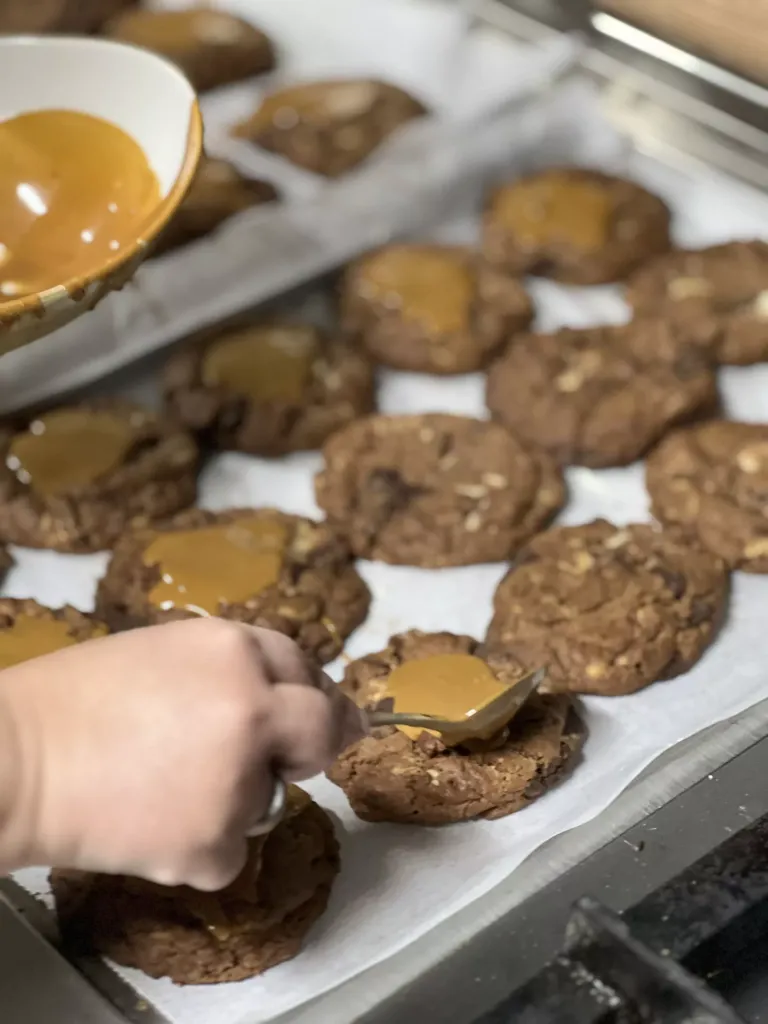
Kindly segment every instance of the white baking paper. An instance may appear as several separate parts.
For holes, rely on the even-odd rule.
[[[719,639],[690,673],[627,698],[588,698],[582,703],[589,734],[581,763],[561,785],[525,810],[500,821],[435,828],[364,824],[351,813],[342,792],[320,777],[307,786],[318,801],[337,815],[344,864],[327,913],[313,930],[301,956],[258,979],[226,986],[181,988],[120,968],[119,973],[175,1024],[257,1024],[297,1006],[405,947],[503,879],[546,840],[596,816],[659,754],[681,740],[768,697],[768,577],[735,574],[730,615]],[[589,92],[576,90],[551,111],[547,137],[554,147],[541,154],[562,158],[563,124],[589,125],[596,163],[623,171],[665,197],[674,209],[677,240],[694,245],[768,233],[768,198],[700,167],[669,167],[628,150],[597,117]],[[493,590],[506,568],[494,565],[432,571],[362,562],[360,569],[375,595],[370,617],[351,639],[346,652],[352,659],[382,647],[392,632],[414,628],[483,634],[490,616]],[[321,461],[317,454],[302,454],[274,461],[227,453],[213,459],[202,476],[201,504],[211,509],[270,503],[295,513],[317,514],[311,480]],[[95,583],[107,556],[78,557],[20,550],[3,592],[52,604],[68,601],[84,609],[92,608]],[[624,469],[598,471],[576,468],[569,471],[570,501],[559,521],[575,524],[603,515],[621,524],[648,518],[641,464]],[[389,371],[382,374],[380,404],[387,413],[441,410],[485,416],[481,375],[445,379]],[[628,315],[617,288],[568,288],[540,280],[532,284],[540,327],[619,321]],[[721,371],[721,383],[730,415],[768,421],[768,365]],[[471,241],[476,223],[467,219],[446,225],[436,236]],[[16,879],[36,893],[47,893],[44,871],[20,871]],[[135,379],[130,393],[150,399],[155,391],[153,379]]]

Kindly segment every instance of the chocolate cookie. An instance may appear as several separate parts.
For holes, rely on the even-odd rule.
[[[483,224],[483,252],[490,261],[516,275],[531,273],[574,284],[587,285],[621,280],[643,261],[669,248],[670,213],[663,201],[634,183],[594,171],[575,168],[557,168],[536,173],[496,188],[489,198]]]
[[[236,328],[175,353],[165,368],[164,387],[167,405],[174,415],[190,429],[202,432],[217,448],[270,456],[319,448],[331,433],[375,408],[374,369],[365,354],[309,325],[269,323]]]
[[[114,631],[208,614],[277,630],[293,638],[306,652],[322,662],[332,661],[341,650],[345,639],[366,617],[370,600],[369,590],[356,572],[348,549],[326,524],[268,509],[231,510],[215,513],[193,508],[157,528],[125,534],[115,547],[111,561],[97,591],[97,612]]]
[[[568,696],[532,697],[509,725],[502,724],[495,736],[448,747],[439,736],[428,731],[399,727],[383,727],[345,751],[328,771],[328,777],[344,790],[356,815],[366,820],[434,825],[479,818],[496,819],[522,809],[553,785],[582,745],[584,729]],[[479,644],[470,637],[444,633],[430,634],[413,631],[392,637],[386,649],[349,664],[341,687],[362,706],[373,707],[394,700],[394,710],[438,714],[458,719],[493,699],[523,675],[518,661],[509,658],[503,648]]]
[[[311,926],[324,912],[339,865],[338,845],[329,816],[302,791],[291,786],[287,816],[268,836],[250,841],[250,858],[241,876],[225,890],[209,894],[182,887],[168,888],[125,876],[111,876],[65,869],[51,871],[50,880],[64,945],[75,954],[100,954],[123,966],[137,968],[153,978],[168,977],[177,984],[188,985],[230,982],[252,977],[297,955]]]
[[[551,457],[517,440],[501,425],[448,414],[425,414],[409,416],[379,416],[357,421],[333,436],[324,446],[325,468],[315,479],[316,501],[326,513],[330,524],[345,534],[355,555],[373,560],[431,568],[498,561],[508,558],[533,534],[543,528],[564,503],[564,480]]]
[[[370,79],[342,79],[306,83],[281,89],[267,96],[252,116],[235,128],[234,135],[248,140],[287,159],[306,170],[329,177],[337,177],[359,165],[397,129],[407,122],[426,113],[425,107],[403,90],[386,82]]]
[[[107,629],[105,625],[69,606],[54,610],[43,606],[30,599],[0,598],[0,671],[20,663],[84,641],[106,635]]]
[[[244,177],[230,162],[205,156],[201,161],[193,183],[184,201],[155,246],[154,253],[158,255],[187,244],[210,234],[231,217],[248,209],[274,201],[278,198],[278,190],[268,181]]]
[[[508,655],[522,667],[544,665],[549,673],[541,690],[616,695],[632,693],[658,680],[667,679],[687,671],[701,656],[723,621],[728,595],[728,575],[722,562],[699,547],[690,547],[650,525],[640,524],[620,528],[600,519],[582,526],[554,528],[535,538],[520,555],[496,591],[488,642],[501,645]]]
[[[127,528],[145,526],[194,502],[199,452],[191,436],[171,422],[140,406],[121,400],[104,400],[70,407],[62,407],[33,420],[16,434],[9,429],[0,432],[0,541],[67,552],[89,552],[109,548]]]
[[[646,484],[651,497],[651,510],[658,520],[684,537],[698,542],[732,568],[755,573],[768,573],[768,424],[741,423],[721,420],[708,422],[672,433],[652,452],[647,461]]]
[[[716,379],[702,334],[695,336],[664,321],[650,318],[636,320],[625,326],[592,327],[580,330],[562,329],[550,334],[532,334],[516,339],[488,372],[487,403],[492,413],[518,436],[549,451],[560,463],[600,467],[625,465],[636,460],[672,426],[717,409]]]
[[[342,286],[341,325],[351,336],[359,339],[378,362],[399,369],[440,374],[467,373],[483,367],[509,336],[529,326],[535,316],[531,301],[520,281],[487,265],[464,246],[397,244],[382,248],[359,259],[348,268]]]
[[[104,31],[111,38],[151,50],[173,62],[183,71],[197,91],[201,92],[250,77],[271,70],[275,65],[275,51],[267,35],[247,21],[228,12],[201,6],[180,10],[156,11],[144,9],[130,10],[110,22]]]
[[[725,364],[747,365],[768,360],[768,243],[756,240],[748,242],[734,242],[697,250],[676,250],[650,261],[634,274],[628,283],[627,300],[637,312],[659,314],[687,326],[700,324],[715,332],[715,351],[718,361]]]
[[[46,2],[23,0],[1,0],[0,5],[0,34],[33,34],[59,32],[82,34],[96,31],[120,10],[134,5],[138,0],[50,0]]]

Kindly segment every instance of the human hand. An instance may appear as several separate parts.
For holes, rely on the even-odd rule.
[[[310,667],[294,642],[278,633],[217,619],[196,619],[136,630],[85,643],[15,666],[0,676],[0,804],[8,810],[0,824],[0,870],[35,863],[134,875],[163,884],[188,884],[203,890],[218,890],[236,877],[246,861],[246,833],[264,814],[272,794],[274,774],[292,782],[307,778],[325,769],[340,751],[363,735],[362,717],[356,708],[323,673]]]

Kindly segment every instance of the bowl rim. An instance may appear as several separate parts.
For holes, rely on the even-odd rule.
[[[137,256],[164,228],[184,199],[191,186],[203,152],[203,122],[197,94],[187,77],[174,63],[162,56],[137,45],[109,39],[64,34],[53,36],[34,34],[0,35],[0,52],[4,47],[38,44],[48,47],[72,45],[137,51],[143,58],[163,65],[188,91],[190,101],[189,120],[184,154],[180,170],[168,193],[143,223],[134,243],[89,272],[77,275],[49,288],[11,300],[0,302],[0,330],[10,328],[22,317],[30,313],[43,317],[47,309],[65,298],[77,302],[89,285],[107,280],[118,270]]]

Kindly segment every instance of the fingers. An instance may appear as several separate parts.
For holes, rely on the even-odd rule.
[[[298,684],[284,683],[273,687],[271,726],[271,753],[276,772],[288,781],[298,781],[312,777],[328,767],[342,749],[344,726],[336,711],[336,706],[322,691]]]
[[[265,666],[270,682],[276,683],[289,681],[305,685],[320,686],[323,673],[309,662],[295,642],[285,635],[270,629],[252,626],[246,627],[259,653],[259,661]]]
[[[226,840],[195,857],[185,869],[182,883],[202,891],[209,892],[217,891],[229,885],[239,876],[246,864],[248,853],[248,844],[246,838],[237,836]]]

